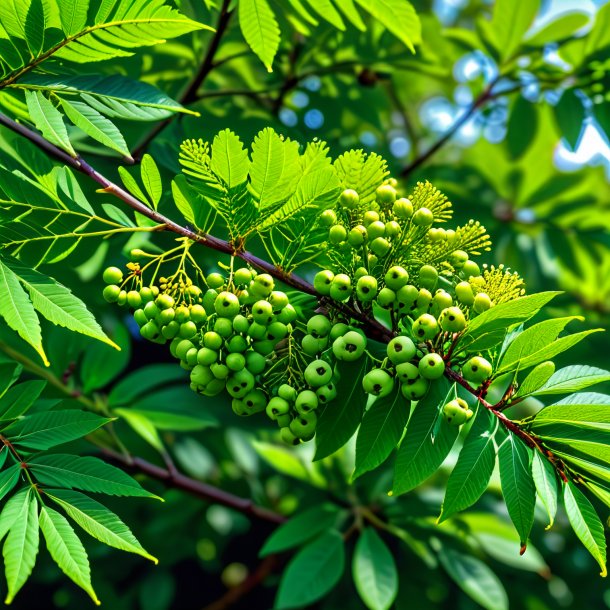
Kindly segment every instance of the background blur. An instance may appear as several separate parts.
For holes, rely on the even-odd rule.
[[[378,23],[367,21],[362,33],[338,13],[299,12],[300,0],[278,0],[273,3],[281,30],[281,46],[270,74],[247,47],[236,18],[229,21],[202,91],[192,105],[202,118],[185,116],[169,124],[148,149],[169,175],[178,171],[177,148],[184,137],[207,139],[228,126],[247,142],[265,125],[302,142],[317,138],[327,141],[334,156],[353,146],[384,155],[404,191],[427,178],[454,202],[457,223],[474,217],[487,226],[495,245],[485,262],[502,263],[522,273],[529,292],[560,289],[566,293],[554,303],[554,313],[585,315],[584,326],[608,327],[610,312],[610,6],[602,0],[544,0],[529,32],[509,51],[497,48],[489,32],[493,2],[478,0],[413,1],[422,23],[422,41],[415,55]],[[271,608],[274,576],[231,606],[223,595],[259,566],[258,552],[271,527],[146,481],[147,487],[164,496],[165,504],[141,501],[110,503],[133,528],[145,547],[162,560],[159,567],[94,544],[88,546],[94,568],[94,584],[107,609]],[[514,610],[610,608],[610,589],[561,516],[551,532],[543,532],[543,516],[534,528],[532,550],[520,560],[509,521],[486,519],[488,513],[504,514],[497,483],[464,519],[481,541],[481,556],[504,583]],[[321,501],[325,493],[317,488],[298,461],[277,472],[278,458],[251,441],[269,434],[264,422],[242,421],[217,404],[211,407],[223,426],[165,437],[180,468],[190,475],[271,504],[288,513]],[[87,391],[101,392],[129,370],[172,359],[166,350],[129,335],[102,300],[98,270],[108,263],[125,263],[119,251],[136,245],[133,240],[102,245],[89,259],[49,270],[56,278],[79,288],[78,294],[104,317],[116,340],[127,347],[119,359],[98,346],[86,356],[99,375]],[[148,80],[178,100],[209,46],[212,33],[197,33],[98,68]],[[401,583],[397,608],[464,610],[480,607],[441,571],[407,549],[400,556]],[[42,556],[32,580],[15,602],[15,608],[35,609],[51,598],[55,608],[82,608],[89,602]],[[436,516],[448,468],[396,505],[403,515],[422,516],[414,531],[425,530]],[[83,341],[61,329],[49,329],[51,361],[58,376],[73,362],[83,363]],[[607,333],[595,334],[570,353],[570,359],[607,369],[610,343]],[[176,1],[183,11],[206,23],[217,23],[221,1]],[[354,591],[337,589],[319,608],[363,609]],[[340,490],[350,469],[347,453],[323,466]],[[122,125],[132,147],[146,136],[147,124]],[[102,158],[95,161],[110,178],[116,177],[116,159]],[[201,409],[198,396],[187,391],[179,395],[185,406]],[[382,486],[383,471],[363,477],[369,487]],[[141,455],[155,459],[153,451],[132,434]],[[148,397],[151,402],[168,400],[160,393]],[[300,455],[305,464],[311,448],[305,447]]]

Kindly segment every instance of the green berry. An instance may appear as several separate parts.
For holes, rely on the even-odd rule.
[[[396,305],[399,309],[404,310],[410,309],[412,305],[416,302],[419,292],[417,288],[414,285],[408,284],[401,287],[396,293]]]
[[[185,360],[187,352],[195,346],[190,340],[186,339],[182,339],[177,345],[175,349],[176,357],[181,360]]]
[[[304,414],[299,414],[299,416],[292,420],[289,427],[292,433],[300,439],[309,439],[314,434],[317,422],[317,417],[314,411]]]
[[[396,365],[395,369],[397,377],[400,379],[401,383],[406,383],[411,382],[417,379],[420,375],[419,370],[417,366],[409,362],[404,362]]]
[[[436,336],[439,330],[438,322],[431,314],[423,314],[414,321],[412,328],[412,333],[415,338],[420,341],[430,340]]]
[[[419,271],[419,282],[420,286],[429,290],[434,290],[437,284],[438,280],[438,272],[433,266],[429,265],[423,265]]]
[[[254,279],[250,285],[249,292],[256,298],[267,298],[274,289],[275,285],[273,277],[268,274],[259,274]]]
[[[210,369],[212,373],[216,379],[225,379],[229,376],[230,372],[228,367],[224,364],[217,362],[210,365]]]
[[[179,330],[179,336],[180,336],[186,339],[190,339],[196,335],[198,330],[196,325],[192,321],[188,321],[181,324]]]
[[[325,404],[329,403],[337,397],[337,389],[334,383],[330,383],[320,387],[316,390],[316,394],[320,403]]]
[[[317,394],[311,390],[303,390],[296,396],[295,403],[295,407],[298,413],[302,414],[307,413],[313,411],[318,408],[319,400]]]
[[[385,223],[379,220],[369,223],[366,229],[369,241],[374,240],[379,237],[383,237],[385,234]]]
[[[245,356],[246,362],[246,368],[254,375],[258,375],[263,373],[266,367],[267,362],[264,356],[256,352],[252,351],[248,351]]]
[[[272,322],[267,328],[266,339],[272,341],[276,343],[280,341],[286,337],[288,333],[288,327],[284,324],[280,322]]]
[[[392,266],[386,273],[384,278],[386,286],[392,290],[397,291],[408,283],[409,277],[407,270],[400,266]]]
[[[355,190],[351,189],[346,189],[339,195],[339,204],[343,207],[350,210],[354,209],[358,206],[359,200],[359,195]]]
[[[204,366],[209,366],[218,360],[218,352],[213,350],[206,347],[203,347],[198,350],[197,355],[197,363]]]
[[[316,359],[307,366],[304,372],[304,377],[307,384],[311,387],[316,388],[326,384],[332,379],[332,368],[327,362],[320,359]]]
[[[267,332],[267,326],[263,325],[256,322],[253,322],[250,326],[248,330],[248,336],[255,340],[264,340],[266,336]]]
[[[233,275],[233,280],[235,284],[243,286],[248,285],[252,278],[252,273],[249,269],[245,268],[240,268],[236,270]]]
[[[227,382],[227,392],[232,396],[238,398],[242,398],[245,396],[254,388],[256,381],[253,375],[246,369],[244,368],[231,374]]]
[[[347,237],[347,232],[344,226],[339,224],[331,227],[329,231],[329,240],[333,245],[338,245],[345,241]]]
[[[154,302],[150,301],[144,306],[143,310],[145,314],[149,320],[156,318],[160,314],[160,310]]]
[[[484,358],[479,356],[476,356],[469,359],[462,367],[462,374],[466,380],[474,383],[479,384],[489,378],[492,373],[492,364]]]
[[[142,287],[139,291],[142,301],[143,304],[147,303],[151,301],[155,298],[152,290],[148,287]]]
[[[460,303],[469,307],[473,305],[474,301],[474,294],[470,283],[466,281],[463,281],[458,283],[455,287],[455,293],[457,298]]]
[[[120,290],[119,295],[117,300],[117,304],[120,306],[124,306],[127,302],[127,291],[125,290]]]
[[[248,412],[248,414],[252,414],[260,412],[264,410],[267,404],[267,398],[265,394],[262,390],[258,389],[254,389],[248,393],[243,397],[242,402],[244,406]]]
[[[464,264],[461,269],[461,274],[467,279],[471,277],[480,275],[480,269],[476,262],[471,260],[467,260]]]
[[[219,273],[214,273],[209,274],[206,278],[206,283],[208,287],[212,289],[221,288],[225,283],[225,278]]]
[[[375,222],[380,220],[380,217],[378,213],[374,210],[369,210],[364,214],[363,219],[363,223],[365,227],[369,227],[371,223]],[[385,231],[385,226],[384,229]]]
[[[416,346],[410,338],[405,336],[399,336],[394,338],[388,343],[387,350],[387,354],[391,362],[395,365],[408,362],[414,358],[416,353]]]
[[[330,340],[333,341],[337,338],[342,336],[349,331],[349,327],[347,324],[339,322],[334,324],[331,329],[329,336]]]
[[[267,301],[263,300],[259,300],[253,305],[252,310],[252,317],[256,323],[264,326],[268,326],[271,322],[273,318],[273,308],[271,304]]]
[[[408,399],[408,400],[417,401],[424,397],[429,387],[429,381],[421,376],[410,382],[401,384],[401,391],[404,397]]]
[[[140,328],[140,332],[141,336],[149,340],[152,340],[158,337],[159,333],[159,328],[154,320],[149,320]]]
[[[239,335],[235,335],[228,340],[227,345],[227,349],[229,353],[241,353],[245,352],[248,348],[248,342],[243,336]]]
[[[136,309],[133,315],[134,319],[138,325],[140,327],[144,325],[148,320],[143,310],[144,309]]]
[[[109,267],[104,270],[102,277],[103,281],[107,284],[119,284],[123,279],[123,273],[120,268],[114,267]]]
[[[359,248],[364,244],[367,239],[367,230],[363,225],[358,225],[350,230],[347,239],[348,243],[354,248]]]
[[[214,379],[214,377],[209,367],[201,365],[197,365],[191,370],[190,377],[191,381],[199,386],[205,386]]]
[[[142,303],[142,299],[140,293],[134,290],[132,290],[127,292],[127,303],[131,308],[136,309],[140,307]]]
[[[103,297],[107,302],[112,303],[117,303],[121,290],[119,286],[111,284],[105,287],[103,291]]]
[[[299,438],[293,434],[289,427],[282,427],[280,430],[280,437],[283,442],[289,445],[297,446],[301,442]]]
[[[418,368],[421,376],[426,379],[431,380],[439,379],[443,374],[445,370],[445,364],[443,359],[438,353],[429,353],[422,357],[418,364]]]
[[[280,397],[275,397],[271,398],[266,408],[266,412],[270,419],[275,421],[277,417],[281,415],[288,414],[290,410],[290,403],[286,400]]]
[[[233,329],[231,320],[226,318],[218,318],[215,322],[213,328],[214,332],[218,334],[225,339],[229,337],[233,334]]]
[[[466,319],[463,313],[459,308],[454,306],[442,310],[439,317],[439,323],[443,331],[455,333],[456,332],[460,332],[466,328]]]
[[[383,308],[389,308],[395,302],[396,298],[396,293],[392,290],[390,288],[384,287],[379,292],[376,299],[379,306]]]
[[[376,278],[370,275],[364,275],[357,280],[356,289],[356,293],[359,300],[363,302],[368,302],[374,300],[377,294],[377,282]]]
[[[334,210],[328,209],[322,212],[319,219],[319,224],[324,227],[330,227],[337,223],[337,216]]]
[[[204,346],[212,350],[217,351],[222,347],[223,341],[222,336],[216,332],[212,331],[209,331],[204,334],[203,338],[203,342]]]
[[[285,324],[289,324],[295,321],[298,316],[296,310],[291,304],[287,304],[276,316],[276,320]]]
[[[423,207],[414,212],[412,219],[413,223],[418,226],[425,227],[429,226],[433,223],[434,219],[434,214],[427,208]]]
[[[402,219],[406,219],[410,218],[413,214],[413,206],[409,199],[405,198],[398,198],[395,202],[392,208],[393,214],[398,218]]]
[[[460,426],[472,417],[473,413],[469,408],[467,404],[463,399],[457,398],[446,403],[443,407],[443,417],[448,424],[455,426]]]
[[[165,339],[172,339],[178,336],[180,328],[180,324],[174,320],[168,323],[161,328],[161,333]]]
[[[395,188],[388,184],[379,186],[376,190],[376,199],[377,203],[381,206],[389,206],[393,204],[396,200],[397,194]]]
[[[207,315],[202,305],[198,304],[190,305],[190,318],[194,323],[199,324],[207,320]]]
[[[476,313],[481,313],[489,309],[492,305],[490,297],[485,293],[479,293],[474,297],[473,308]]]
[[[275,290],[271,292],[268,298],[269,303],[271,304],[274,312],[279,312],[289,304],[289,298],[284,292]]]
[[[456,250],[449,255],[448,259],[455,269],[461,269],[464,265],[469,259],[468,253],[462,250]]]
[[[371,251],[377,256],[381,258],[387,255],[390,251],[392,246],[390,242],[386,239],[382,237],[378,237],[371,242],[370,247]]]
[[[168,309],[173,307],[175,303],[173,297],[168,294],[160,294],[155,300],[157,307],[161,310]]]
[[[329,333],[332,327],[330,320],[325,316],[321,314],[317,314],[312,316],[307,323],[307,332],[317,338],[326,337]]]
[[[330,295],[334,300],[343,301],[350,297],[352,292],[352,287],[350,278],[345,274],[338,274],[334,276],[330,289]]]
[[[334,274],[328,270],[324,270],[317,273],[314,277],[313,283],[315,290],[319,293],[324,296],[328,296],[330,292],[331,285],[334,278]]]
[[[394,386],[394,381],[388,372],[382,369],[372,369],[362,378],[362,385],[365,392],[379,397],[383,397],[389,394],[392,390]]]
[[[278,391],[278,396],[290,402],[295,402],[297,395],[297,390],[289,384],[284,383],[279,386]]]
[[[308,334],[303,337],[301,342],[301,346],[305,354],[309,356],[317,356],[320,351],[319,340],[312,335]]]
[[[400,235],[402,231],[401,227],[399,223],[395,221],[390,221],[385,223],[385,235],[389,237],[396,237]]]
[[[222,291],[217,297],[214,304],[214,308],[219,317],[226,318],[233,318],[240,312],[240,305],[238,297],[234,294],[227,291]]]

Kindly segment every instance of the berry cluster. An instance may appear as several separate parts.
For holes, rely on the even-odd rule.
[[[207,397],[228,393],[235,413],[244,416],[264,411],[279,426],[283,440],[295,444],[315,436],[318,409],[337,398],[340,363],[366,358],[371,367],[361,380],[363,391],[378,399],[399,390],[406,402],[422,400],[432,383],[451,370],[484,390],[492,375],[492,365],[483,357],[462,349],[459,340],[468,327],[469,321],[502,300],[522,291],[520,280],[501,269],[483,272],[469,256],[488,246],[487,235],[477,222],[455,231],[431,225],[448,220],[447,203],[432,187],[419,185],[411,199],[397,196],[396,183],[389,179],[364,199],[353,188],[342,191],[334,208],[321,211],[317,224],[328,228],[328,258],[333,265],[316,273],[312,282],[319,295],[317,307],[294,307],[287,293],[277,289],[274,277],[247,267],[234,269],[236,259],[221,273],[204,273],[190,253],[188,241],[158,256],[134,249],[126,278],[116,266],[104,270],[104,297],[111,302],[129,306],[144,338],[159,343],[169,342],[170,351],[190,373],[191,389]],[[361,314],[383,322],[394,336],[379,359],[370,352]],[[456,397],[443,407],[443,417],[452,425],[461,425],[473,415],[465,401]],[[179,266],[171,275],[157,277],[162,268],[176,260]],[[154,270],[146,285],[143,278]]]

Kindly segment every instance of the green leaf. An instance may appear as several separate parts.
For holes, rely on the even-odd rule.
[[[53,57],[75,62],[79,64],[110,59],[114,57],[127,57],[132,55],[135,48],[160,44],[171,38],[200,29],[213,29],[189,19],[161,0],[120,0],[115,2],[106,2],[101,5],[95,19],[95,25],[88,26],[54,47],[48,54]]]
[[[15,486],[19,480],[21,471],[21,464],[13,464],[1,472],[0,473],[0,500],[2,500]]]
[[[19,377],[23,369],[24,368],[13,361],[7,362],[0,362],[0,400]]]
[[[507,147],[510,154],[513,159],[519,159],[528,149],[535,138],[538,126],[538,117],[537,106],[533,103],[520,95],[517,98],[511,110],[507,128]],[[528,124],[528,129],[521,129],[522,124]]]
[[[129,405],[136,399],[149,393],[163,386],[175,383],[184,383],[188,378],[184,370],[172,364],[157,364],[144,367],[130,373],[112,386],[108,399],[109,406],[113,407],[121,405]]]
[[[593,506],[583,493],[577,488],[575,484],[570,481],[564,485],[563,498],[568,518],[572,527],[580,540],[598,563],[601,569],[601,576],[607,576],[606,559],[606,544],[604,527]]]
[[[356,464],[354,478],[375,468],[385,461],[391,452],[399,443],[408,420],[411,402],[403,397],[399,387],[396,387],[393,393],[383,398],[377,398],[373,404],[364,414],[357,437],[356,446]]]
[[[272,64],[280,43],[280,30],[274,14],[267,0],[240,0],[238,8],[240,28],[247,43],[267,68],[268,72],[272,72]]]
[[[292,517],[285,523],[276,529],[266,541],[258,555],[262,557],[272,554],[282,552],[301,545],[322,533],[333,528],[337,521],[340,509],[335,505],[327,503],[318,506],[314,506]]]
[[[12,257],[4,257],[4,263],[15,275],[27,290],[34,308],[43,316],[54,324],[93,338],[107,344],[116,349],[120,349],[104,332],[84,303],[67,288],[53,279],[39,272],[29,268],[20,261]]]
[[[144,415],[140,413],[134,412],[131,409],[119,408],[114,410],[114,413],[126,421],[133,430],[160,453],[165,453],[164,445],[154,424]]]
[[[163,190],[161,176],[157,166],[154,160],[149,154],[145,154],[142,158],[140,168],[142,181],[153,205],[153,208],[156,210],[161,198],[162,192]]]
[[[444,521],[454,514],[461,511],[475,503],[486,490],[496,462],[496,451],[494,441],[494,437],[498,427],[498,421],[496,417],[491,415],[488,410],[480,405],[475,419],[467,436],[457,462],[447,482],[445,498],[442,507],[438,522]]]
[[[20,490],[7,501],[0,515],[0,539],[2,539],[12,527],[16,520],[21,517],[27,510],[30,499],[31,487],[27,487]]]
[[[334,530],[325,533],[301,549],[297,555],[290,561],[284,572],[280,583],[275,605],[278,610],[303,607],[311,604],[326,595],[338,582],[344,570],[345,556],[344,543],[340,534]]]
[[[420,44],[422,40],[421,35],[421,24],[418,16],[410,2],[403,0],[356,0],[357,4],[369,13],[385,27],[390,32],[402,42],[414,53],[415,49],[414,46]]]
[[[487,610],[509,610],[508,597],[502,583],[495,573],[484,563],[472,555],[459,552],[443,546],[438,554],[441,564],[453,581],[471,598]]]
[[[361,421],[363,412],[367,401],[367,395],[362,389],[360,380],[368,368],[369,362],[368,358],[364,357],[353,363],[343,362],[338,365],[338,370],[340,377],[337,383],[337,392],[341,399],[330,403],[319,412],[316,433],[316,451],[314,460],[320,460],[332,454],[340,448],[344,446],[353,435]]]
[[[592,332],[598,332],[594,329],[556,339],[568,323],[575,319],[583,320],[576,316],[569,317],[547,320],[532,326],[521,333],[512,341],[505,351],[497,370],[498,374],[515,369],[524,370],[556,355],[568,349]]]
[[[27,496],[27,502],[22,513],[13,523],[3,547],[3,553],[5,565],[5,572],[8,590],[5,603],[10,604],[30,575],[36,561],[39,545],[38,502],[34,493],[30,492]]]
[[[590,17],[585,13],[571,12],[566,14],[560,15],[554,20],[540,28],[534,31],[529,32],[525,38],[527,45],[534,47],[541,47],[550,43],[556,43],[571,37],[577,31],[588,24]]]
[[[314,10],[319,15],[329,23],[339,30],[343,31],[345,30],[345,26],[340,15],[333,5],[330,0],[307,0],[309,4]]]
[[[361,31],[366,31],[366,26],[357,10],[353,0],[343,0],[337,3],[338,8],[342,11],[347,18],[355,27]]]
[[[533,455],[532,466],[532,474],[537,492],[546,510],[549,517],[549,523],[546,529],[550,529],[554,522],[558,504],[558,493],[557,476],[553,465],[536,450]]]
[[[38,481],[44,486],[68,488],[110,495],[140,497],[159,498],[142,488],[138,482],[120,469],[94,457],[82,457],[65,454],[40,454],[28,460],[28,466]]]
[[[3,432],[13,443],[30,449],[45,450],[57,445],[75,440],[85,436],[112,420],[85,411],[75,410],[62,410],[36,413],[18,420],[8,426]]]
[[[506,61],[514,56],[516,51],[521,47],[525,34],[532,23],[540,7],[540,0],[533,0],[526,2],[515,2],[511,0],[496,0],[490,25],[502,59]]]
[[[67,576],[80,587],[88,593],[96,605],[101,605],[92,587],[89,561],[85,548],[66,518],[55,510],[42,505],[40,515],[40,528],[46,541],[47,548],[50,555],[63,572]]]
[[[300,176],[299,161],[299,147],[298,142],[280,137],[272,128],[268,127],[258,133],[255,137],[252,144],[252,163],[250,169],[250,190],[257,198],[261,209],[268,208],[285,201],[293,194]]]
[[[239,186],[247,180],[250,162],[247,151],[245,150],[241,141],[231,130],[225,129],[217,134],[214,139],[212,145],[211,170],[223,181],[227,188],[231,189]]]
[[[140,555],[158,564],[157,559],[144,550],[129,528],[120,520],[118,516],[101,504],[85,495],[78,492],[60,489],[47,490],[48,497],[57,502],[72,519],[90,535],[107,545],[115,548]]]
[[[7,420],[14,419],[20,416],[28,410],[33,405],[47,385],[45,381],[39,380],[34,380],[21,383],[9,389],[0,399],[0,420]]]
[[[57,0],[59,8],[59,15],[61,22],[63,32],[68,36],[75,34],[83,29],[87,20],[87,13],[89,5],[89,0]]]
[[[63,110],[72,123],[93,139],[124,156],[127,161],[133,161],[126,143],[120,131],[110,120],[106,118],[93,108],[83,102],[73,101],[69,101],[64,98],[61,102]]]
[[[313,466],[310,461],[303,461],[294,451],[290,451],[287,447],[279,446],[254,440],[253,447],[257,454],[278,472],[309,483],[312,485],[323,488],[325,487],[325,480]]]
[[[586,112],[583,102],[573,89],[569,89],[564,91],[558,103],[554,106],[555,118],[560,130],[570,146],[575,149],[579,140],[580,135],[583,128],[583,122],[586,116]]]
[[[523,442],[510,433],[507,438],[500,447],[498,454],[500,467],[500,476],[502,490],[509,514],[520,536],[521,552],[522,554],[525,550],[534,519],[534,511],[536,499],[536,490],[531,471],[530,461],[532,452]]]
[[[354,583],[361,598],[369,610],[388,610],[395,600],[398,590],[398,575],[394,558],[383,541],[373,528],[367,527],[362,532],[357,541],[354,553],[352,567]]]
[[[465,332],[460,339],[460,346],[469,348],[469,350],[477,351],[479,345],[486,345],[485,349],[501,343],[508,327],[527,321],[539,312],[541,308],[560,292],[544,292],[518,298],[495,306],[471,320]]]
[[[45,91],[54,94],[62,99],[79,97],[91,107],[107,117],[135,121],[155,121],[167,118],[178,112],[199,116],[198,113],[185,108],[155,87],[147,83],[131,79],[121,75],[104,76],[100,75],[80,75],[70,76],[32,73],[20,78],[12,87],[35,91]]]
[[[61,114],[47,98],[39,91],[34,92],[26,91],[25,96],[29,114],[34,124],[41,132],[46,139],[74,157],[77,155],[70,142],[65,123]]]
[[[0,317],[4,318],[9,327],[17,332],[21,338],[31,345],[41,357],[45,365],[49,365],[46,355],[42,346],[42,340],[40,324],[34,308],[24,289],[20,285],[19,278],[5,263],[4,258],[0,256],[0,292],[4,295],[0,300]]]
[[[396,456],[394,473],[393,494],[397,495],[408,492],[424,481],[435,472],[448,455],[458,435],[458,427],[450,425],[440,416],[440,412],[449,395],[446,383],[440,380],[432,383],[428,393],[413,409],[406,431]]]
[[[555,371],[555,364],[551,361],[546,361],[537,365],[529,374],[520,385],[514,397],[515,398],[524,397],[529,395],[538,394],[537,390],[543,387],[553,375]]]
[[[203,230],[206,227],[201,227],[195,222],[194,207],[195,202],[194,199],[195,196],[187,182],[185,176],[180,174],[172,181],[171,186],[173,199],[177,209],[188,223],[194,225],[198,228]]]
[[[610,372],[594,367],[583,365],[575,365],[565,367],[554,373],[546,383],[534,392],[532,394],[536,396],[558,394],[573,392],[586,388],[592,385],[610,380]]]
[[[590,491],[600,500],[607,506],[610,507],[610,489],[607,487],[605,487],[600,484],[589,481],[585,481],[584,483],[589,491]]]

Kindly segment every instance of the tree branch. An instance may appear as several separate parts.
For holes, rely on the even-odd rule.
[[[190,478],[178,472],[172,472],[138,457],[128,457],[106,448],[101,448],[101,453],[106,459],[117,463],[127,470],[142,474],[165,483],[169,486],[186,492],[203,500],[224,506],[238,511],[249,516],[276,524],[280,524],[287,520],[284,516],[269,509],[257,505],[250,499],[234,495],[214,486]]]
[[[232,13],[229,9],[230,0],[223,0],[218,19],[215,32],[201,64],[197,72],[188,86],[179,98],[180,104],[187,105],[197,100],[197,92],[209,74],[215,68],[214,59],[222,38],[229,24]],[[137,160],[141,157],[151,143],[174,119],[177,115],[175,114],[156,124],[154,128],[137,144],[132,153],[132,157]]]

